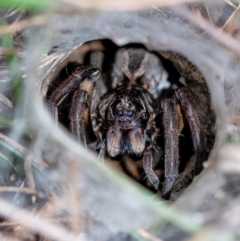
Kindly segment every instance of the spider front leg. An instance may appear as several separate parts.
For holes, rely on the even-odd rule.
[[[58,121],[58,108],[65,98],[79,88],[81,83],[84,81],[87,76],[91,75],[91,73],[96,73],[96,75],[99,75],[99,69],[90,65],[86,65],[88,66],[81,66],[75,69],[75,70],[66,80],[62,82],[50,96],[47,101],[48,107],[51,113],[53,114],[55,121]]]
[[[94,90],[100,75],[100,71],[96,69],[96,71],[91,73],[87,76],[86,77],[80,85],[79,90],[74,91],[74,97],[73,95],[72,103],[69,115],[70,119],[70,125],[71,131],[77,138],[78,142],[81,142],[86,146],[94,141],[96,138],[95,134],[93,130],[91,119],[91,102]]]
[[[72,103],[69,115],[70,119],[70,125],[71,133],[75,135],[77,138],[78,143],[82,142],[86,147],[89,142],[90,144],[90,138],[94,136],[94,134],[92,130],[92,127],[90,117],[90,108],[91,102],[89,94],[84,90],[78,90],[74,92],[74,97],[73,95]]]
[[[48,104],[50,111],[53,115],[56,122],[58,119],[58,108],[64,99],[69,95],[73,94],[72,103],[70,111],[71,129],[72,133],[76,135],[78,140],[83,142],[86,145],[89,139],[88,134],[94,133],[93,132],[90,119],[90,110],[91,102],[90,100],[100,75],[100,70],[93,66],[89,65],[85,66],[81,66],[76,69],[69,78],[64,81],[60,85],[51,95],[48,100]]]

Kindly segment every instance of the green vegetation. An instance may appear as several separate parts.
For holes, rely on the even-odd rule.
[[[26,10],[33,11],[39,11],[48,9],[52,7],[53,7],[54,4],[52,0],[43,0],[39,1],[33,0],[1,0],[0,3],[0,7],[3,8],[16,7],[20,7]]]

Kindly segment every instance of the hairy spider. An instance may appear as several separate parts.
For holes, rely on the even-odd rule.
[[[162,193],[164,197],[168,196],[172,189],[179,172],[178,168],[179,164],[179,136],[186,123],[191,133],[192,141],[195,152],[195,174],[198,174],[202,168],[204,146],[201,131],[199,119],[193,102],[189,92],[185,86],[176,80],[174,85],[168,81],[168,73],[164,68],[158,55],[149,51],[142,47],[130,47],[126,46],[116,51],[111,69],[109,91],[101,96],[98,104],[96,104],[97,98],[95,93],[98,89],[98,82],[101,77],[101,73],[99,68],[92,65],[83,65],[77,66],[70,76],[63,81],[47,98],[48,106],[56,121],[58,120],[58,109],[61,108],[61,103],[70,96],[70,106],[69,110],[70,128],[71,132],[76,136],[78,141],[82,143],[86,146],[98,151],[100,159],[104,159],[106,155],[112,159],[124,159],[141,160],[147,178],[152,185],[157,190],[162,186]],[[164,145],[164,185],[160,185],[160,180],[153,169],[153,160],[159,150],[160,145]],[[159,136],[164,132],[164,144],[159,141]]]

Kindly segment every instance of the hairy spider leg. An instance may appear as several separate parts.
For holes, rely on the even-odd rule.
[[[146,176],[152,185],[157,191],[159,187],[159,179],[158,177],[153,170],[152,164],[153,160],[152,151],[147,149],[147,150],[144,151],[143,157],[142,162],[143,160],[143,168],[145,172]]]
[[[195,151],[196,155],[195,168],[195,175],[199,174],[201,171],[203,167],[202,168],[202,163],[204,159],[204,147],[203,140],[201,134],[200,123],[196,109],[186,88],[187,87],[181,87],[175,91],[175,95],[179,101],[181,105],[182,109],[185,114],[184,115],[189,125],[192,138]]]
[[[48,101],[48,106],[56,122],[58,119],[58,108],[64,99],[71,94],[73,94],[73,99],[72,104],[70,110],[71,129],[72,133],[76,135],[79,142],[83,142],[87,146],[88,139],[88,135],[87,130],[93,132],[92,127],[89,126],[91,122],[89,121],[90,117],[90,99],[92,96],[95,87],[98,81],[100,74],[100,70],[92,65],[84,65],[86,66],[81,66],[76,69],[71,76],[61,83],[59,87],[52,93]],[[84,130],[85,127],[86,131],[81,131]]]
[[[83,81],[80,85],[80,89],[75,91],[73,97],[69,115],[70,119],[70,122],[71,132],[76,136],[79,143],[83,143],[86,146],[92,142],[93,142],[95,136],[92,125],[91,118],[91,101],[94,89],[98,80],[100,75],[100,71],[98,70],[94,70],[96,71],[90,73]]]
[[[85,90],[76,90],[73,97],[69,115],[70,119],[70,125],[71,133],[77,137],[77,142],[82,143],[86,146],[89,141],[89,134],[92,133],[93,135],[92,128],[90,118],[90,105],[91,103],[90,98],[88,94]]]
[[[178,166],[179,152],[178,154],[179,146],[178,136],[179,130],[178,132],[179,126],[179,121],[176,103],[177,102],[173,99],[165,99],[161,101],[161,105],[163,112],[163,124],[164,128],[165,148],[165,180],[163,185],[163,189],[162,191],[163,197],[165,197],[170,194],[170,193],[172,189],[176,178],[178,174]]]

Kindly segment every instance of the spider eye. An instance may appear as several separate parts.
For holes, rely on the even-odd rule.
[[[119,110],[117,112],[117,116],[122,116],[123,115],[123,111]]]
[[[127,114],[128,117],[132,117],[134,113],[132,112],[134,111],[128,111]]]

